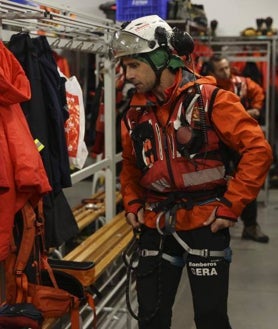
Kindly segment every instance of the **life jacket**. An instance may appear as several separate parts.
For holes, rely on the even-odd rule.
[[[154,105],[148,105],[137,107],[131,107],[124,117],[124,121],[130,133],[133,143],[137,166],[142,170],[142,177],[140,181],[141,186],[148,190],[153,191],[154,197],[157,201],[157,194],[177,191],[190,192],[204,190],[212,190],[220,186],[226,186],[225,171],[225,165],[220,152],[220,140],[213,128],[210,121],[210,106],[212,95],[216,87],[211,85],[205,84],[200,85],[196,84],[191,87],[184,89],[172,107],[170,116],[166,125],[162,126],[157,119]],[[179,142],[179,133],[183,137],[182,130],[187,131],[190,137],[187,143],[183,143]],[[148,201],[152,203],[150,194]],[[184,80],[181,84],[185,84]]]

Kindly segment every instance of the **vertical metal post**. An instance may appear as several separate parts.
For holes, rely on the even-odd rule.
[[[267,40],[267,52],[266,57],[267,59],[266,64],[267,62],[266,77],[266,88],[265,92],[266,96],[265,109],[265,136],[267,140],[271,143],[271,137],[272,139],[271,132],[271,113],[270,109],[271,103],[271,88],[270,82],[272,77],[271,72],[271,42]],[[264,185],[264,195],[265,193],[264,201],[264,205],[267,206],[269,197],[269,175],[267,175]]]
[[[2,36],[3,28],[2,24],[2,20],[0,17],[0,40],[4,39],[3,38]]]
[[[271,92],[270,101],[271,99],[270,105],[271,103],[270,112],[270,141],[273,147],[275,145],[277,136],[275,132],[276,130],[276,126],[275,128],[276,123],[275,118],[276,118],[275,111],[276,113],[275,94],[275,87],[276,69],[276,65],[277,49],[277,38],[273,36],[272,40],[271,61],[271,75],[270,79],[271,83]],[[277,152],[277,149],[274,151]]]
[[[115,159],[116,149],[116,110],[115,105],[116,99],[115,76],[115,65],[107,57],[104,62],[104,103],[105,109],[104,107],[105,141],[105,158],[109,160],[109,165],[105,171],[105,187],[106,209],[106,222],[116,215],[116,199],[115,195],[116,187],[116,163]]]

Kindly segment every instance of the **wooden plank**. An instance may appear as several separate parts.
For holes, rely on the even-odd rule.
[[[109,240],[113,234],[114,235],[123,225],[128,225],[125,220],[124,216],[124,212],[120,212],[122,213],[117,214],[113,219],[100,228],[64,257],[65,260],[69,260],[82,261],[85,259],[90,259],[90,255],[94,252],[101,246],[103,247],[105,242]]]
[[[91,260],[95,262],[95,267],[94,276],[92,276],[92,285],[120,255],[131,240],[133,236],[132,227],[125,221],[125,215],[124,211],[115,216],[114,218],[99,229],[64,257],[65,260],[83,261],[87,261]],[[51,329],[57,322],[57,318],[51,318],[44,321],[42,329]]]
[[[89,225],[95,221],[101,216],[104,216],[105,214],[105,206],[102,204],[97,204],[94,206],[99,208],[97,209],[87,209],[85,208],[87,207],[83,206],[82,212],[77,215],[74,215],[79,229],[79,231],[81,231]]]
[[[105,215],[105,193],[103,192],[99,192],[87,199],[86,200],[87,203],[83,203],[73,208],[73,214],[77,223],[79,230],[80,231],[81,231],[100,217]],[[118,190],[116,193],[116,203],[118,204],[121,202],[122,198],[121,194]],[[93,207],[94,208],[90,209],[88,207],[88,203],[89,205],[91,199]]]
[[[107,240],[100,245],[100,247],[95,250],[87,260],[91,259],[92,261],[93,259],[96,264],[104,258],[109,254],[111,254],[113,258],[116,258],[117,254],[116,255],[117,247],[118,245],[125,236],[131,231],[130,227],[126,226],[117,231]]]
[[[122,212],[117,215],[109,222],[99,229],[71,252],[64,257],[65,260],[84,261],[94,261],[95,265],[95,275],[92,279],[92,283],[105,271],[106,267],[114,261],[120,254],[131,240],[133,235],[131,226],[126,223],[124,212]]]
[[[133,232],[131,230],[128,234],[123,237],[114,248],[112,252],[106,254],[106,257],[102,258],[99,262],[96,263],[95,268],[95,280],[97,280],[101,275],[108,267],[123,251],[131,240],[133,236]]]

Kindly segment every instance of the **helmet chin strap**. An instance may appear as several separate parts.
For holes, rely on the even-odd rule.
[[[155,87],[159,86],[161,79],[161,75],[164,69],[167,68],[170,61],[170,58],[171,56],[169,51],[167,47],[168,58],[166,62],[162,67],[158,68],[156,66],[152,60],[148,53],[141,54],[140,56],[144,57],[147,61],[153,70],[155,74],[156,78],[156,81],[154,87]]]

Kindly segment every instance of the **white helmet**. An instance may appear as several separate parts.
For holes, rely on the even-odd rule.
[[[120,31],[116,31],[111,42],[112,53],[115,58],[136,54],[150,52],[162,46],[164,41],[166,47],[170,43],[169,41],[172,35],[173,31],[169,24],[167,23],[157,15],[151,15],[143,17],[138,18],[125,25]],[[159,31],[162,31],[161,36]]]

